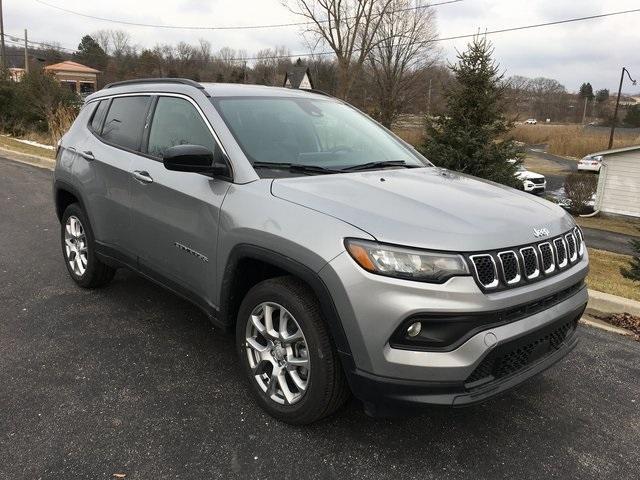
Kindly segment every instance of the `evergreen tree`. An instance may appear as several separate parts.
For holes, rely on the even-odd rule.
[[[634,105],[629,107],[626,114],[624,122],[627,126],[631,127],[636,128],[640,127],[640,105]]]
[[[635,251],[635,255],[631,259],[629,268],[621,268],[621,272],[623,276],[631,280],[640,281],[640,240],[631,240],[630,244]]]
[[[108,56],[99,44],[89,35],[85,35],[81,40],[78,46],[78,50],[74,55],[74,57],[78,62],[99,70],[103,70],[106,68],[108,61]]]
[[[588,82],[587,83],[583,83],[580,88],[579,95],[582,99],[586,98],[591,99],[594,97],[593,89],[592,85]]]
[[[599,104],[600,103],[607,101],[609,98],[610,93],[608,89],[601,89],[596,92],[596,100]]]
[[[424,155],[438,166],[480,177],[515,187],[522,186],[515,176],[517,163],[507,162],[517,156],[519,149],[512,140],[500,140],[514,126],[504,115],[506,85],[499,71],[499,67],[492,59],[493,49],[490,42],[483,36],[477,36],[469,43],[465,52],[458,54],[458,63],[449,67],[456,78],[445,93],[447,113],[439,117],[427,119],[427,140],[420,150]]]

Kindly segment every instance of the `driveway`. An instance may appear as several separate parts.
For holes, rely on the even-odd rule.
[[[309,427],[291,427],[269,418],[254,404],[241,377],[230,337],[214,330],[199,309],[133,274],[122,271],[106,289],[91,291],[79,289],[67,277],[58,242],[58,227],[51,202],[51,172],[0,160],[0,275],[0,479],[113,479],[113,473],[126,473],[126,479],[295,478],[326,479],[495,479],[499,478],[534,479],[637,479],[640,456],[640,342],[580,326],[581,343],[570,356],[554,368],[516,390],[483,405],[464,409],[431,409],[422,416],[389,420],[368,418],[354,400],[335,416]]]

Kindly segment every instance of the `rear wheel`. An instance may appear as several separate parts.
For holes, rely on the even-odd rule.
[[[95,252],[95,240],[89,222],[82,208],[77,204],[71,204],[65,209],[61,223],[61,243],[66,267],[72,279],[80,286],[86,288],[95,288],[106,285],[113,277],[116,270],[97,259]]]
[[[307,424],[329,415],[336,411],[345,401],[349,393],[337,354],[332,344],[316,298],[305,285],[292,277],[281,277],[260,282],[248,292],[240,307],[236,329],[236,337],[238,352],[252,391],[261,407],[274,417],[285,422],[295,424]]]

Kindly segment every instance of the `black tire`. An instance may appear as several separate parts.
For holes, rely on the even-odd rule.
[[[96,257],[95,248],[95,238],[89,221],[85,213],[79,204],[75,203],[68,206],[64,211],[61,222],[61,244],[64,261],[70,276],[78,285],[84,288],[96,288],[101,287],[109,283],[112,279],[115,273],[115,269],[103,263]],[[85,270],[81,275],[74,271],[70,264],[65,245],[65,230],[67,222],[70,217],[76,217],[80,222],[82,226],[86,240],[85,243],[87,251],[87,264]]]
[[[266,280],[254,286],[246,295],[241,304],[236,324],[236,344],[239,357],[251,390],[260,406],[272,417],[290,424],[308,424],[330,415],[340,408],[349,397],[350,393],[341,364],[322,315],[317,299],[311,290],[302,282],[293,277],[280,277]],[[273,302],[283,306],[295,319],[304,335],[308,349],[308,357],[310,361],[310,372],[306,391],[300,400],[293,404],[279,404],[268,396],[260,387],[253,374],[247,357],[246,336],[247,325],[254,309],[264,302]]]

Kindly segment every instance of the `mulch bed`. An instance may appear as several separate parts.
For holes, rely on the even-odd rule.
[[[618,314],[613,314],[602,317],[598,317],[602,320],[610,324],[618,327],[623,328],[632,332],[636,341],[640,341],[640,317],[632,315],[628,313],[622,313]]]

